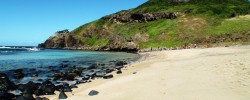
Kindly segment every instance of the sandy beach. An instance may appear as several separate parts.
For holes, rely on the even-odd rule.
[[[143,56],[142,60],[128,66],[127,68],[123,69],[123,74],[118,75],[114,73],[114,78],[106,80],[102,79],[98,79],[94,80],[90,83],[79,85],[77,89],[74,89],[72,93],[65,93],[69,96],[67,100],[250,100],[250,46],[234,46],[232,47],[223,47],[200,49],[187,49],[183,50],[161,51],[142,53],[140,54]],[[92,90],[99,91],[99,94],[95,96],[88,96],[88,93]],[[47,96],[50,100],[58,100],[58,92],[57,95]]]

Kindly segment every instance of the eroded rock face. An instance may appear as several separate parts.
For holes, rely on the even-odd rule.
[[[137,51],[138,49],[138,44],[136,44],[136,43],[132,41],[128,41],[122,37],[117,35],[116,35],[111,38],[110,39],[106,49],[110,50],[111,51],[126,51],[131,52],[129,51],[133,52],[131,51]]]
[[[60,48],[71,47],[75,46],[75,45],[77,41],[77,39],[75,39],[71,33],[67,30],[61,30],[63,31],[59,31],[57,32],[43,43],[38,45],[40,46],[38,47],[43,48]]]

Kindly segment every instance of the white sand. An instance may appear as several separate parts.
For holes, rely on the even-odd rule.
[[[115,75],[115,78],[109,80],[105,80],[101,79],[95,80],[91,83],[85,84],[80,85],[79,88],[74,90],[73,95],[70,93],[66,94],[70,97],[66,100],[250,100],[250,46],[241,46],[239,47],[224,47],[204,49],[191,49],[183,50],[167,51],[144,53],[142,55],[146,56],[146,60],[138,63],[133,64],[129,67],[124,70],[122,75]],[[97,96],[88,96],[88,93],[92,90],[96,90],[100,92]],[[52,100],[57,100],[58,96],[48,96]],[[132,74],[133,72],[137,72],[137,74]]]

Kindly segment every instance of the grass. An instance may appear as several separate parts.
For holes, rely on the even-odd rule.
[[[250,32],[250,18],[244,17],[229,18],[232,14],[237,15],[244,15],[250,13],[250,3],[243,0],[193,0],[187,3],[170,3],[169,0],[149,0],[149,1],[138,7],[129,11],[134,12],[180,12],[178,11],[186,12],[190,12],[184,16],[178,18],[174,20],[167,19],[163,19],[149,22],[135,23],[137,22],[125,23],[114,23],[111,21],[106,21],[102,19],[97,20],[93,22],[83,25],[72,31],[84,45],[95,46],[105,46],[108,42],[109,38],[115,34],[117,34],[129,40],[136,34],[148,34],[149,36],[148,41],[138,41],[140,48],[163,47],[170,47],[181,46],[185,44],[190,44],[195,43],[199,40],[202,41],[209,37],[219,37],[224,35],[222,34],[235,34],[231,36],[239,37],[243,37]],[[89,37],[84,37],[87,33]]]

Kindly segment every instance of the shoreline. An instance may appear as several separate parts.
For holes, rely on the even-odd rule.
[[[96,100],[100,99],[109,100],[118,100],[116,99],[126,100],[130,99],[135,100],[149,100],[149,98],[153,99],[166,100],[162,98],[171,98],[177,100],[183,100],[185,96],[185,98],[189,100],[198,99],[209,100],[209,96],[215,95],[215,97],[211,97],[215,100],[227,99],[228,100],[235,100],[239,99],[244,100],[248,100],[250,96],[246,95],[250,90],[244,89],[250,87],[250,83],[250,79],[245,79],[244,85],[236,83],[240,80],[228,79],[228,76],[223,73],[221,76],[219,72],[211,72],[209,70],[210,68],[214,71],[219,68],[214,67],[221,63],[215,60],[210,57],[221,57],[224,59],[228,59],[228,57],[224,58],[222,57],[227,56],[232,56],[239,55],[248,58],[250,58],[245,55],[240,54],[244,51],[246,54],[250,55],[250,46],[248,45],[246,46],[219,47],[211,48],[183,49],[179,50],[159,51],[139,53],[143,58],[136,62],[129,65],[122,70],[123,74],[117,74],[113,71],[114,78],[106,80],[104,79],[98,79],[94,80],[90,83],[87,83],[78,85],[78,88],[74,89],[72,93],[66,93],[68,97],[68,100],[79,100],[83,99],[90,100]],[[187,60],[193,63],[197,63],[197,59],[201,57],[200,61],[207,64],[198,64],[199,66],[195,65],[193,65],[199,69],[195,70],[193,66],[184,67],[184,69],[188,69],[189,71],[178,68],[178,70],[174,70],[170,66],[175,66],[183,68],[183,66],[191,64],[185,60]],[[244,73],[244,78],[250,77],[250,68],[248,68],[249,62],[245,61],[246,62],[240,62],[239,61],[240,65],[245,65],[246,68],[242,68],[248,72]],[[95,90],[101,92],[95,96],[88,96],[88,94],[91,90]],[[58,92],[56,92],[56,95],[46,96],[51,100],[58,100]],[[212,65],[205,61],[204,57],[211,60],[214,65],[213,67],[206,65]],[[234,68],[228,72],[228,71],[224,69],[218,69],[227,72],[226,74],[232,74],[236,68]],[[194,84],[190,83],[187,76],[193,76],[191,77],[192,82],[203,83],[201,84]],[[183,85],[187,85],[187,87],[176,87],[176,84]],[[183,76],[181,71],[186,72],[184,71],[190,72]],[[175,79],[181,75],[183,78],[183,80]],[[216,86],[216,82],[220,84],[224,83],[225,86],[220,85]],[[193,73],[201,74],[202,77],[197,76]],[[182,82],[184,79],[188,83],[182,84]],[[241,94],[229,91],[239,91]],[[208,67],[207,69],[202,67],[200,69],[200,66],[204,66]],[[236,81],[234,85],[229,81]],[[227,64],[222,67],[227,69]],[[193,52],[187,55],[185,52]],[[216,79],[217,75],[219,73],[220,77]],[[232,57],[230,61],[236,58]],[[227,62],[221,61],[222,64]],[[240,69],[238,73],[242,73]],[[219,80],[221,79],[225,81],[225,82]],[[151,90],[153,92],[146,92]],[[172,91],[174,94],[170,95]],[[237,77],[232,75],[231,77]],[[214,80],[210,82],[208,80]],[[207,81],[210,84],[206,84]],[[201,91],[203,90],[209,90],[207,91]],[[191,91],[197,91],[193,93]],[[245,91],[247,93],[241,93]],[[189,91],[187,93],[184,91]],[[138,94],[133,94],[138,92]],[[174,89],[173,87],[178,88]],[[192,58],[191,60],[188,58]],[[173,89],[169,89],[169,87]],[[141,94],[141,92],[145,94]],[[219,94],[223,96],[217,95]],[[209,87],[214,86],[216,87]],[[190,89],[195,88],[197,89]],[[228,88],[230,89],[223,89]]]

